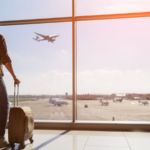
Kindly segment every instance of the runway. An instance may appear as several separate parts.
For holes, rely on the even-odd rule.
[[[114,117],[116,122],[117,121],[150,121],[150,105],[140,105],[139,101],[133,100],[124,100],[121,102],[113,102],[112,100],[108,100],[109,104],[109,106],[104,106],[97,100],[78,100],[77,103],[77,120],[101,121],[112,121],[112,117]],[[19,105],[22,106],[29,106],[32,110],[34,114],[34,118],[37,120],[72,120],[72,100],[63,100],[69,103],[67,106],[53,106],[55,105],[49,103],[49,99],[40,99],[35,101],[30,101],[20,102]],[[84,108],[85,103],[86,105],[87,103],[88,107],[89,108]],[[55,100],[59,101],[59,98]]]

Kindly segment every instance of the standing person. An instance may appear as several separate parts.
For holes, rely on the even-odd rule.
[[[11,60],[8,54],[7,50],[6,41],[5,43],[5,38],[0,33],[0,148],[9,146],[9,144],[6,140],[4,136],[5,135],[5,131],[7,123],[8,114],[9,108],[9,102],[7,93],[4,81],[3,80],[4,73],[3,70],[3,66],[1,65],[4,65],[10,73],[12,76],[16,85],[17,83],[19,86],[20,81],[17,78],[13,70],[13,68],[11,64]]]

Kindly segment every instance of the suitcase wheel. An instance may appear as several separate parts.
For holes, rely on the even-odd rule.
[[[15,144],[14,143],[10,143],[10,144],[12,148],[12,150],[14,150]]]
[[[29,139],[31,144],[32,143],[35,141],[32,139],[32,137]]]
[[[25,146],[23,141],[22,143],[20,143],[21,146],[24,150]]]

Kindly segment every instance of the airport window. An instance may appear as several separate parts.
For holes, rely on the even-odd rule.
[[[150,11],[150,2],[146,0],[120,0],[91,0],[77,0],[77,14],[78,16],[91,15],[96,15],[113,14],[127,13],[142,12],[146,12]]]
[[[67,17],[72,15],[72,1],[68,0],[56,0],[52,1],[48,0],[25,0],[27,1],[12,0],[4,1],[6,0],[1,0],[0,3],[0,21],[12,20],[16,20],[33,19],[51,18],[60,17]]]
[[[150,121],[150,108],[149,104],[150,96],[149,92],[150,86],[150,82],[149,78],[150,74],[149,65],[149,48],[150,50],[149,39],[150,32],[149,30],[150,18],[132,18],[127,19],[121,19],[89,21],[82,21],[77,23],[77,36],[77,90],[77,120],[86,120],[109,121]]]
[[[107,0],[103,1],[95,0],[71,0],[59,0],[51,1],[45,0],[21,1],[13,0],[10,2],[2,0],[0,7],[0,34],[4,35],[6,39],[9,54],[12,60],[14,68],[22,83],[20,85],[20,100],[19,105],[22,106],[28,105],[32,109],[36,120],[45,120],[45,122],[49,120],[68,120],[73,122],[80,121],[150,121],[150,107],[149,103],[150,95],[148,89],[150,89],[148,76],[150,75],[148,64],[149,64],[149,45],[150,3],[146,0],[141,1],[131,0],[113,0]],[[5,77],[4,79],[7,87],[10,101],[13,103],[13,81],[6,69],[4,69]],[[48,38],[55,36],[53,40]]]
[[[24,25],[12,26],[6,26],[0,27],[1,33],[6,39],[9,55],[12,60],[13,65],[15,70],[18,77],[21,81],[20,87],[19,106],[29,106],[33,111],[35,120],[72,120],[72,42],[71,38],[72,36],[71,27],[71,23],[60,23],[58,24],[55,23],[51,24]],[[13,85],[13,81],[11,76],[5,68],[5,74],[4,78],[6,83],[10,101],[13,105],[14,92]],[[40,35],[58,36],[53,41],[45,40],[42,41],[43,38]],[[36,37],[40,37],[37,40]]]

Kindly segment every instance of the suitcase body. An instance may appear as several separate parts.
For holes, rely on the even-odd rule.
[[[31,143],[33,143],[33,138],[32,140],[33,135],[34,123],[34,119],[32,111],[29,107],[18,107],[18,106],[10,109],[9,118],[8,135],[8,139],[11,146],[14,150],[15,143],[20,143],[23,149],[24,148],[25,148],[24,142],[27,140],[30,140]],[[14,104],[15,107],[15,102]],[[15,99],[13,100],[15,101]]]

